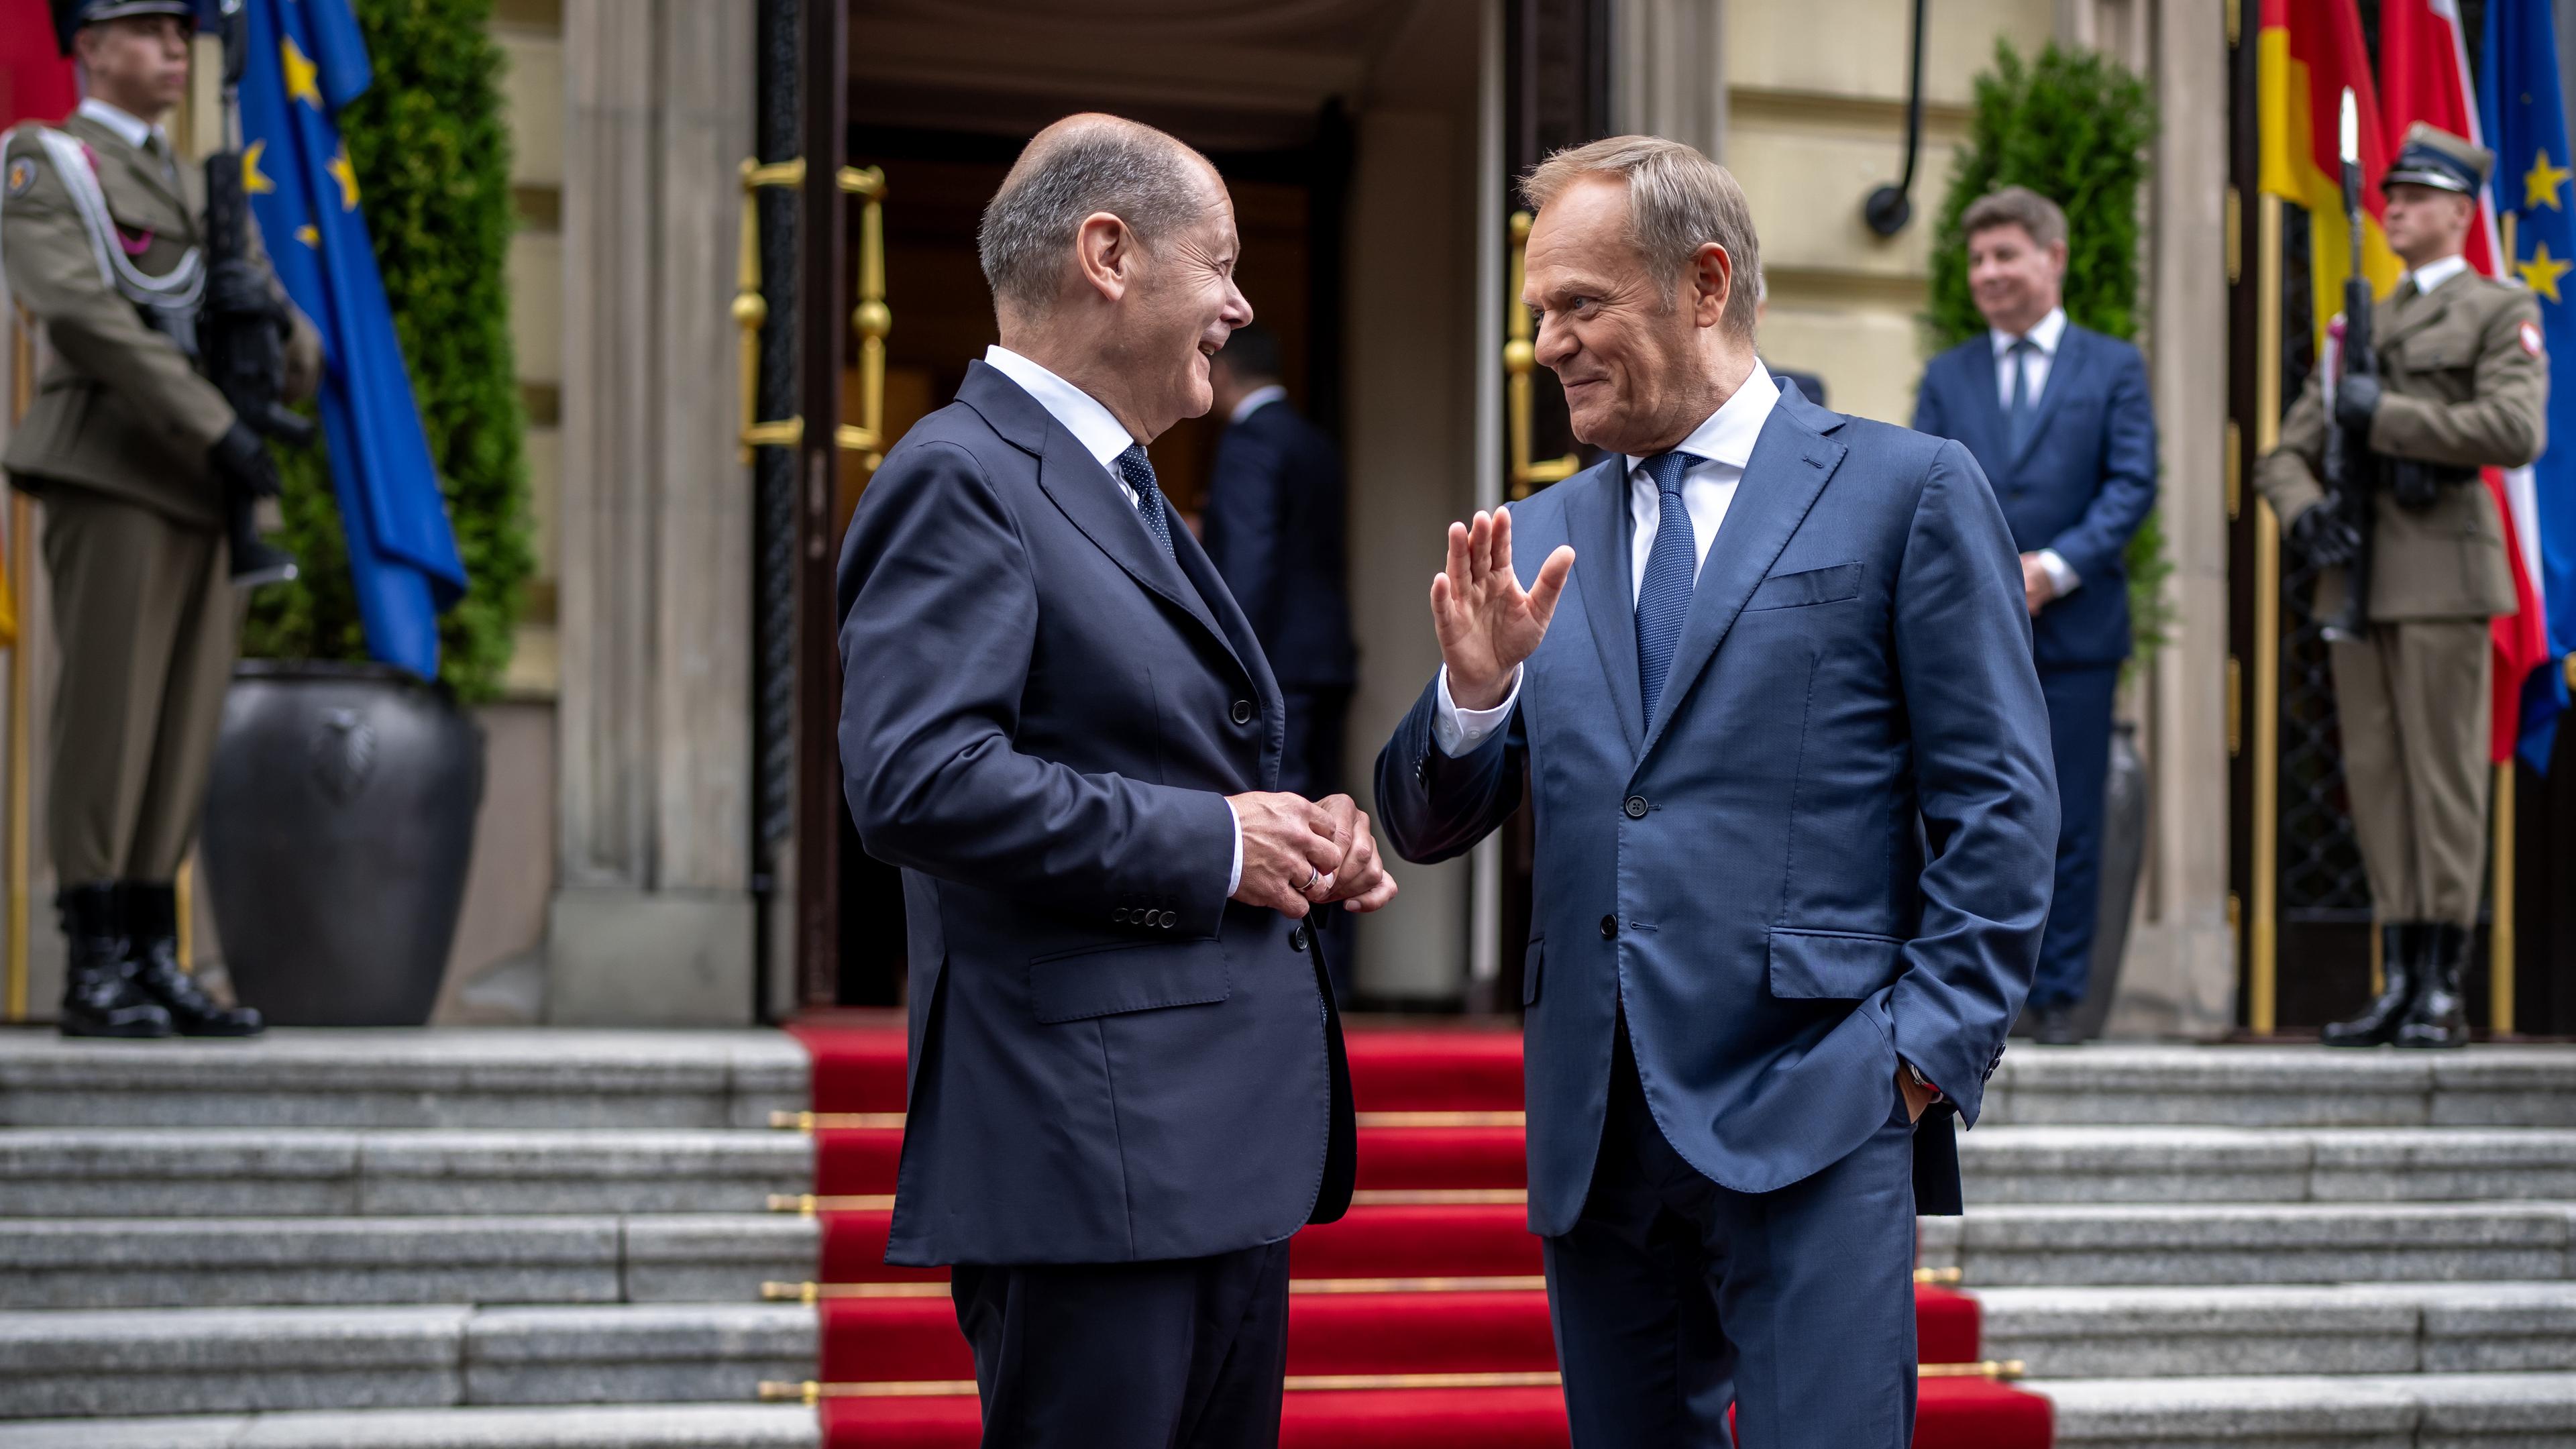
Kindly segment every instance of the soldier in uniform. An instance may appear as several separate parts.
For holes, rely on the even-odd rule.
[[[2316,603],[2321,616],[2338,611],[2360,536],[2329,503],[2318,481],[2329,417],[2348,430],[2365,428],[2376,471],[2367,637],[2330,645],[2349,802],[2382,936],[2386,987],[2358,1017],[2324,1028],[2329,1046],[2457,1047],[2468,1039],[2461,983],[2480,895],[2488,835],[2491,618],[2517,610],[2497,506],[2479,470],[2529,464],[2544,448],[2547,371],[2536,302],[2523,287],[2475,274],[2461,252],[2493,155],[2458,137],[2418,123],[2383,181],[2386,239],[2410,270],[2372,315],[2380,376],[2349,378],[2326,403],[2320,366],[2283,423],[2280,445],[2260,462],[2257,482],[2287,527],[2290,544],[2323,568]]]
[[[55,358],[0,462],[16,485],[44,502],[43,545],[62,665],[55,704],[47,823],[69,956],[60,1030],[75,1036],[251,1035],[262,1028],[256,1011],[224,1007],[201,990],[176,961],[175,876],[193,838],[237,643],[240,614],[222,516],[226,489],[273,497],[278,478],[263,446],[194,363],[195,316],[226,286],[277,287],[261,251],[249,273],[211,276],[202,258],[203,174],[175,156],[160,122],[185,95],[194,18],[189,0],[55,0],[54,17],[63,53],[79,57],[87,99],[61,127],[20,127],[0,147],[0,257],[12,296],[44,324]],[[320,339],[289,307],[288,391],[301,397],[319,381]]]

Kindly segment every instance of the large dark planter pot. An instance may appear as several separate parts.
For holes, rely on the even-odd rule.
[[[461,907],[485,776],[483,731],[444,688],[387,667],[355,664],[252,661],[238,665],[227,699],[205,812],[200,853],[227,967],[239,998],[281,1025],[416,1026],[426,1022],[435,1004]]]
[[[2099,1036],[2113,1003],[2129,937],[2142,868],[2147,826],[2147,780],[2134,722],[2116,723],[2106,781],[2096,931],[2089,967],[2087,992],[2076,1012],[2076,1023],[2086,1039]]]

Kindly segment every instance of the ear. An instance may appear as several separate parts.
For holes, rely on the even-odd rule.
[[[2046,251],[2053,268],[2058,275],[2063,276],[2068,263],[2069,253],[2068,245],[2063,239],[2050,244]]]
[[[1133,281],[1139,249],[1135,237],[1121,218],[1108,212],[1096,212],[1085,218],[1076,231],[1077,266],[1083,282],[1107,301],[1119,301]]]
[[[1721,244],[1710,242],[1701,244],[1693,256],[1689,278],[1694,324],[1701,327],[1715,326],[1723,316],[1737,280],[1732,259]]]

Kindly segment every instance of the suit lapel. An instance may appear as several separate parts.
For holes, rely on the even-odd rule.
[[[2010,462],[2016,471],[2041,438],[2058,403],[2072,389],[2072,378],[2089,360],[2089,346],[2083,333],[2070,323],[2062,332],[2059,346],[2040,396],[2035,402],[2033,416]]]
[[[184,241],[193,231],[185,199],[171,181],[160,175],[158,166],[145,151],[130,144],[103,125],[77,115],[65,126],[87,146],[99,162],[100,183],[111,199],[111,212],[120,213],[120,220],[142,220],[173,239]],[[148,206],[116,205],[121,182],[126,189],[139,189],[148,200]]]
[[[1641,758],[1650,753],[1762,580],[1819,495],[1847,450],[1821,435],[1801,414],[1811,411],[1809,405],[1784,399],[1764,425],[1733,501],[1700,570],[1668,680],[1647,731]],[[1813,410],[1819,417],[1839,419],[1821,410]]]
[[[2009,436],[2000,400],[1998,369],[1990,337],[1982,336],[1967,346],[1962,361],[1970,395],[1971,425],[1978,430],[1971,442],[1972,449],[1979,457],[2002,459]],[[1981,448],[1974,446],[1980,442],[1986,445]]]
[[[1568,535],[1577,555],[1573,581],[1610,685],[1611,700],[1633,758],[1641,753],[1644,731],[1632,583],[1632,551],[1627,523],[1628,486],[1626,458],[1615,454],[1588,473],[1556,486],[1569,490]]]
[[[2386,320],[2374,345],[2381,349],[2391,348],[2404,339],[2431,326],[2446,314],[2452,288],[2449,280],[2428,294],[2421,294],[2401,308],[2392,301],[2387,307],[2373,309],[2384,314]]]

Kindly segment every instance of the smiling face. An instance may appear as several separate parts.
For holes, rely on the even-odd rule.
[[[2023,225],[2015,223],[1986,227],[1968,238],[1969,280],[1974,300],[1991,328],[2011,334],[2026,333],[2059,305],[2066,259],[2064,242],[2042,248]]]
[[[1536,360],[1556,373],[1565,390],[1573,433],[1582,442],[1611,451],[1641,456],[1674,447],[1723,402],[1731,352],[1720,319],[1735,278],[1724,248],[1712,243],[1700,247],[1692,266],[1661,276],[1632,241],[1626,181],[1612,174],[1594,174],[1575,181],[1541,208],[1529,235],[1522,301],[1537,314]]]
[[[1235,282],[1239,243],[1232,206],[1222,184],[1212,175],[1206,177],[1204,205],[1194,216],[1131,253],[1132,270],[1118,308],[1115,345],[1137,419],[1154,437],[1182,418],[1204,416],[1213,404],[1211,362],[1234,330],[1253,321],[1253,310]]]
[[[2463,249],[2473,209],[2472,199],[2461,193],[2409,183],[2386,185],[2384,227],[2389,246],[2411,270],[2458,253]]]
[[[87,74],[89,93],[141,119],[157,122],[186,97],[192,27],[178,16],[138,15],[98,22],[81,28],[75,36],[76,52]]]

